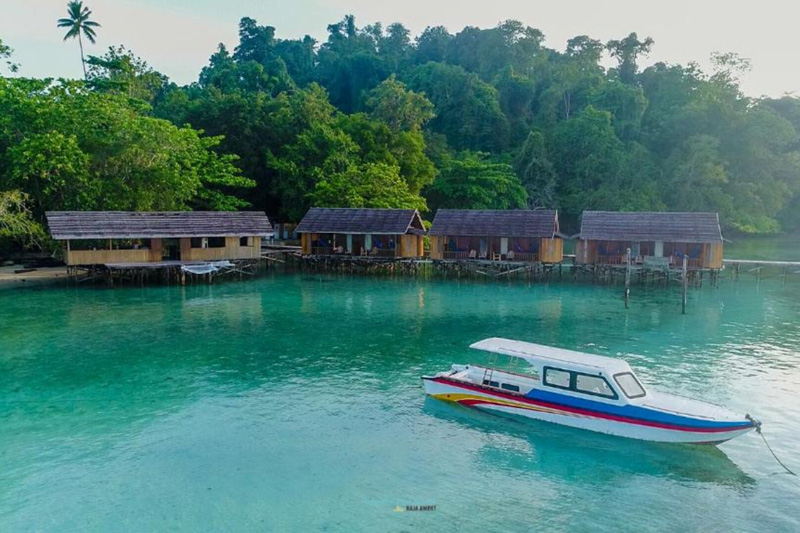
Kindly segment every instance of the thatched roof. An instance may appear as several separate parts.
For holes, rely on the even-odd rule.
[[[458,236],[485,236],[508,237],[552,238],[559,230],[557,211],[553,210],[471,210],[439,209],[436,214],[429,235]]]
[[[688,213],[664,212],[621,212],[583,211],[580,238],[584,240],[650,241],[705,243],[723,241],[717,213],[703,212]]]
[[[408,233],[417,234],[425,233],[421,218],[418,212],[413,209],[382,209],[360,208],[311,208],[306,214],[295,230],[298,233],[328,233],[351,234],[382,234],[399,235]]]
[[[176,238],[185,237],[266,236],[272,234],[272,227],[264,212],[203,212],[197,211],[175,212],[131,212],[109,211],[53,211],[45,213],[51,234],[55,240],[90,239]]]

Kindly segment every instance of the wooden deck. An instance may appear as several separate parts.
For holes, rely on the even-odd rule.
[[[139,269],[153,269],[176,268],[183,266],[196,265],[204,265],[210,263],[220,262],[218,261],[191,261],[167,260],[166,261],[150,262],[127,262],[107,263],[102,266],[112,270]]]

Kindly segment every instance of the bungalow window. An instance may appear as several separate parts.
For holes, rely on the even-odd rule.
[[[249,237],[240,237],[239,243],[240,247],[246,247],[250,246]]]
[[[207,248],[225,248],[225,237],[208,237],[208,243]]]
[[[204,248],[203,243],[204,239],[199,237],[191,237],[190,242],[191,248]]]

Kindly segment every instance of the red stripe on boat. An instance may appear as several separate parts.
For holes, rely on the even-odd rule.
[[[516,396],[492,390],[490,394],[501,398],[523,403],[559,410],[581,415],[637,425],[688,432],[711,433],[719,433],[746,429],[750,426],[713,428],[707,427],[696,427],[676,425],[622,416],[596,411],[592,411],[564,405],[545,402],[525,397]],[[444,378],[433,378],[432,381],[470,390],[487,393],[485,389],[478,386],[466,384]],[[482,400],[465,400],[458,403],[471,404],[466,402],[482,402]]]

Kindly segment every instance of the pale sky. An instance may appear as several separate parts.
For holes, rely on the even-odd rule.
[[[467,25],[491,27],[506,19],[517,19],[544,32],[547,46],[562,51],[569,37],[584,34],[602,41],[623,37],[632,31],[656,40],[652,54],[641,62],[643,67],[658,61],[684,64],[694,60],[706,68],[711,52],[736,52],[752,61],[752,71],[742,78],[743,91],[752,96],[800,93],[800,47],[796,41],[800,2],[785,0],[764,0],[746,3],[739,0],[637,0],[496,0],[484,1],[402,0],[393,2],[365,0],[83,0],[103,27],[98,29],[97,45],[87,45],[87,54],[102,54],[108,46],[123,44],[178,84],[193,82],[220,41],[232,48],[237,44],[237,23],[245,15],[276,28],[278,38],[297,38],[309,33],[319,41],[325,41],[327,25],[353,13],[359,27],[374,22],[402,22],[415,36],[428,25],[445,25],[453,34]],[[66,0],[0,0],[0,38],[15,50],[14,60],[21,65],[19,75],[35,77],[81,77],[78,42],[62,42],[63,30],[56,27],[56,19],[66,16]]]

